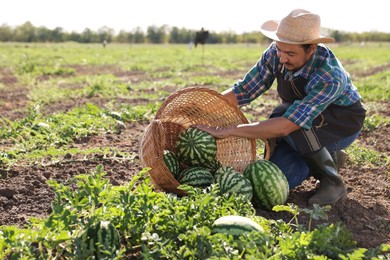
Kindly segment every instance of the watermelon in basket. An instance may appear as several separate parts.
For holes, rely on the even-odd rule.
[[[153,185],[158,189],[175,193],[179,195],[186,195],[183,190],[177,189],[180,184],[170,171],[164,161],[163,157],[166,150],[176,153],[177,142],[180,134],[194,124],[200,124],[212,126],[219,126],[223,127],[233,125],[248,123],[248,121],[242,112],[222,95],[215,91],[208,88],[200,87],[188,87],[171,94],[163,103],[158,110],[155,117],[146,129],[141,140],[140,147],[140,157],[142,167],[151,167],[149,172]],[[215,139],[217,148],[216,155],[216,160],[223,165],[231,167],[240,172],[242,172],[248,164],[256,159],[256,140],[237,137],[229,137],[222,139]],[[269,151],[268,143],[264,140],[266,147],[266,151]],[[268,159],[269,156],[267,152],[264,158]]]

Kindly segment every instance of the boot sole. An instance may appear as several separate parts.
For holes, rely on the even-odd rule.
[[[309,206],[314,206],[312,205],[316,204],[320,206],[331,205],[338,203],[337,202],[345,200],[347,197],[347,193],[345,190],[345,192],[341,194],[339,198],[331,201],[321,202],[311,201],[311,198],[309,198],[308,203]]]

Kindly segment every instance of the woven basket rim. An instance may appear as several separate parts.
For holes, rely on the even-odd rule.
[[[219,99],[224,100],[226,106],[227,106],[237,111],[237,116],[239,116],[241,121],[244,123],[249,123],[248,119],[245,116],[239,109],[224,96],[218,92],[209,88],[205,87],[188,87],[183,89],[182,89],[175,92],[169,95],[167,98],[161,105],[157,112],[156,111],[155,119],[159,119],[161,116],[162,111],[175,99],[180,96],[186,93],[193,92],[204,92],[210,94],[211,96],[215,96]]]

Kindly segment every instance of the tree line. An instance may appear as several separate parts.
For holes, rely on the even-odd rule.
[[[45,27],[36,27],[31,22],[27,22],[22,25],[14,27],[14,28],[5,24],[0,27],[0,42],[26,42],[30,43],[37,42],[66,42],[70,41],[82,43],[118,43],[141,44],[145,43],[158,44],[164,44],[168,43],[175,44],[189,43],[194,40],[196,31],[183,28],[171,27],[166,25],[158,26],[148,26],[146,32],[139,27],[134,28],[130,31],[121,30],[116,34],[114,29],[104,26],[95,31],[87,28],[81,33],[73,32],[66,32],[62,27],[57,27],[51,30]],[[265,38],[260,32],[253,32],[238,34],[231,32],[210,32],[207,43],[215,44],[256,43],[260,43],[269,42],[268,38]],[[337,42],[390,42],[390,33],[376,32],[354,33],[335,30],[329,30],[327,34],[336,39]]]

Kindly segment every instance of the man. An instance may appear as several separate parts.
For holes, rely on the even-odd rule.
[[[349,76],[331,50],[322,43],[334,43],[334,38],[320,36],[320,17],[305,10],[298,9],[293,11],[279,22],[275,21],[269,21],[264,23],[261,28],[261,32],[274,41],[264,52],[258,61],[247,74],[230,89],[222,93],[229,101],[238,106],[246,105],[267,91],[276,79],[278,93],[283,103],[275,108],[269,119],[259,122],[234,126],[226,128],[203,126],[195,126],[219,138],[224,138],[230,136],[236,136],[250,138],[268,139],[272,143],[276,142],[276,146],[273,150],[270,160],[276,164],[287,177],[291,189],[299,185],[307,178],[312,175],[319,181],[318,190],[309,200],[309,204],[327,205],[335,203],[346,196],[346,188],[338,170],[343,149],[350,145],[358,136],[362,128],[366,112],[360,101],[361,97],[352,82]]]

